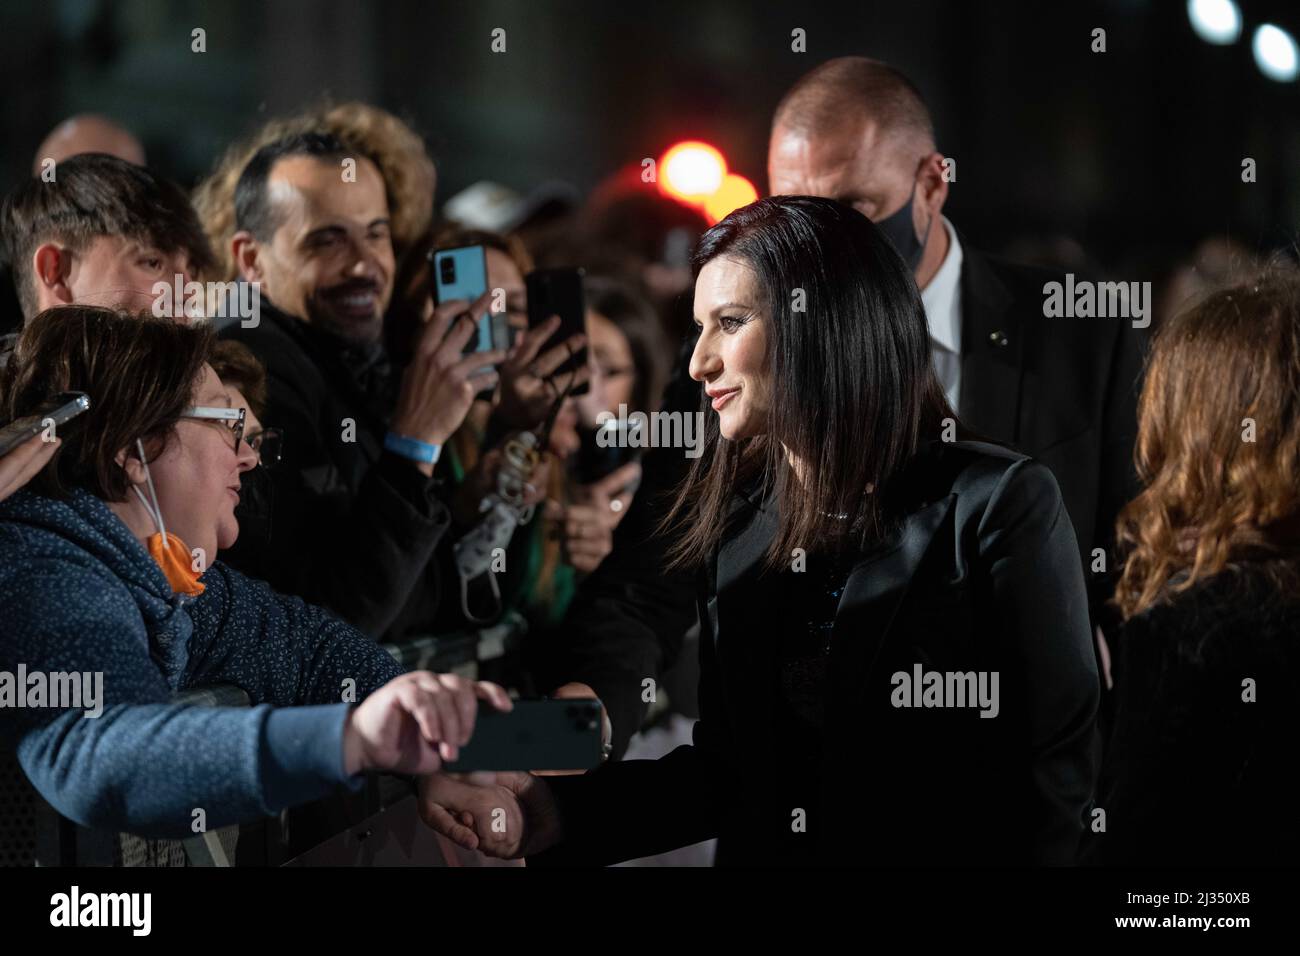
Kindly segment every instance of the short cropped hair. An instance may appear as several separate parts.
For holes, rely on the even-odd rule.
[[[906,143],[918,150],[932,151],[935,147],[935,135],[930,112],[918,88],[902,73],[886,63],[864,57],[849,56],[829,60],[802,76],[780,101],[773,115],[773,128],[782,127],[805,133],[814,133],[841,125],[846,116],[866,117],[876,123],[884,135]]]
[[[296,156],[308,156],[324,161],[340,160],[352,155],[345,144],[333,134],[317,131],[290,134],[263,146],[255,152],[239,176],[234,193],[236,230],[249,231],[258,242],[269,241],[282,220],[268,193],[267,184],[272,170],[279,160]]]
[[[147,243],[166,253],[185,251],[196,274],[204,274],[216,262],[195,210],[183,190],[148,169],[106,154],[90,153],[70,157],[55,166],[56,180],[48,182],[35,176],[13,190],[0,206],[0,257],[10,266],[24,316],[31,317],[37,309],[36,279],[32,270],[32,258],[38,246],[54,240],[78,252],[98,237],[116,236]]]

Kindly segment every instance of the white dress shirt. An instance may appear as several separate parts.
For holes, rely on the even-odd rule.
[[[921,293],[928,324],[932,357],[936,371],[951,405],[960,415],[961,349],[962,313],[960,289],[960,280],[963,252],[954,228],[945,216],[940,218],[948,234],[949,248],[939,269]]]

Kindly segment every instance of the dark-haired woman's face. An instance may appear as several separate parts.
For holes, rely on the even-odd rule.
[[[256,465],[256,455],[246,442],[241,441],[236,451],[228,423],[219,421],[184,419],[177,424],[174,436],[162,454],[150,464],[150,472],[168,530],[179,535],[190,548],[202,548],[209,562],[214,559],[218,551],[233,545],[239,531],[233,510],[238,503],[241,474]],[[230,396],[211,367],[205,365],[193,399],[195,406],[231,407]]]
[[[690,362],[690,376],[702,384],[718,417],[722,437],[732,441],[756,436],[766,431],[770,406],[771,378],[766,357],[766,318],[760,307],[760,292],[757,278],[749,267],[734,259],[719,256],[704,266],[695,283],[694,320],[701,333]]]
[[[589,392],[576,400],[582,423],[588,428],[596,428],[601,411],[618,416],[620,405],[626,405],[629,411],[637,411],[633,406],[633,394],[637,383],[636,369],[631,346],[626,335],[616,323],[593,309],[587,309],[586,318],[591,370]]]

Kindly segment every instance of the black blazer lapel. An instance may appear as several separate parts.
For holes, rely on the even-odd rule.
[[[865,557],[850,570],[835,619],[830,665],[833,707],[838,711],[860,697],[864,680],[886,645],[892,623],[937,531],[943,523],[956,497],[950,495],[911,513],[891,544]]]
[[[963,424],[980,435],[998,442],[1015,445],[1020,439],[1019,429],[1024,333],[1019,318],[1012,309],[1013,295],[991,270],[981,254],[963,245],[963,261],[960,285],[962,300],[962,369],[958,411]]]
[[[770,581],[764,583],[763,558],[779,526],[775,507],[764,508],[760,500],[738,496],[727,520],[728,524],[736,522],[738,533],[724,540],[718,551],[714,587],[705,608],[712,630],[715,655],[724,686],[724,698],[734,709],[732,719],[764,727],[771,707],[768,682],[774,674],[775,644],[773,631],[780,623],[762,618],[755,596],[762,587],[773,587]],[[743,688],[742,693],[729,693],[732,686]]]

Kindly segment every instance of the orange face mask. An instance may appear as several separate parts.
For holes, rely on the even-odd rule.
[[[144,469],[152,507],[137,486],[131,486],[160,529],[147,539],[147,550],[163,572],[173,592],[190,596],[198,596],[204,592],[205,586],[198,579],[202,572],[194,570],[190,550],[179,537],[166,531],[150,474],[142,443],[137,440],[137,446]]]
[[[168,533],[165,545],[163,533],[156,533],[147,540],[148,551],[160,567],[174,592],[197,597],[205,591],[205,585],[198,581],[200,573],[194,570],[190,551],[178,536]]]

